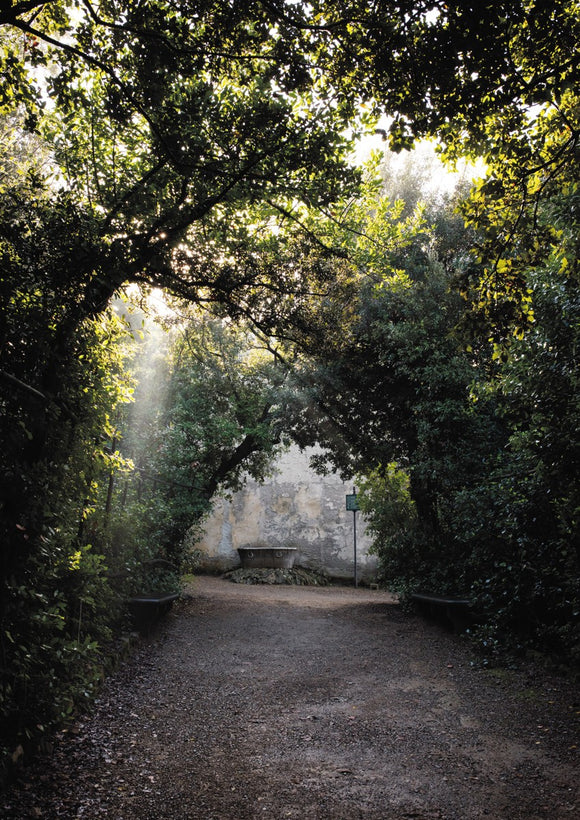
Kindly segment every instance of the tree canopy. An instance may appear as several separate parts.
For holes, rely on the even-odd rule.
[[[125,281],[157,284],[192,300],[227,299],[235,286],[248,287],[246,264],[239,284],[228,258],[244,245],[249,261],[260,228],[290,217],[299,204],[326,205],[357,178],[344,157],[350,143],[345,135],[354,107],[336,94],[322,97],[312,69],[315,47],[307,33],[289,26],[264,4],[131,2],[17,4],[0,18],[8,28],[3,59],[9,71],[3,110],[7,112],[15,99],[28,105],[28,124],[33,120],[53,149],[64,187],[90,212],[92,249],[83,272],[78,264],[76,275],[83,278],[84,297],[76,313],[96,313]],[[260,275],[249,284],[268,293],[278,283]]]
[[[396,151],[410,146],[418,137],[435,137],[450,160],[467,155],[485,158],[489,173],[466,207],[467,218],[486,229],[473,277],[495,322],[527,322],[530,316],[523,269],[559,241],[557,232],[542,219],[542,202],[556,189],[574,201],[577,185],[578,107],[577,103],[579,16],[574,0],[488,2],[374,2],[316,0],[307,4],[282,2],[134,2],[53,0],[49,2],[17,2],[0,14],[4,45],[2,59],[6,80],[0,105],[7,114],[19,103],[27,110],[26,124],[37,123],[53,147],[66,185],[89,206],[95,222],[91,235],[100,238],[80,311],[98,310],[126,279],[156,283],[195,300],[211,295],[229,302],[233,287],[247,287],[247,263],[240,282],[218,247],[225,241],[229,252],[255,240],[257,226],[301,217],[300,203],[323,207],[335,199],[353,175],[345,162],[346,134],[353,136],[382,112],[392,117],[385,136]],[[251,283],[268,293],[279,284],[261,276]]]

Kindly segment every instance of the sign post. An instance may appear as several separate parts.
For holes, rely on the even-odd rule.
[[[357,553],[356,530],[356,513],[359,509],[358,501],[356,491],[356,487],[353,487],[353,494],[346,494],[346,509],[353,512],[353,528],[354,550],[354,582],[355,588],[358,587]]]

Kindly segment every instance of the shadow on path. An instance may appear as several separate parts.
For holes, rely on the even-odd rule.
[[[296,818],[303,820],[385,820],[409,818],[556,820],[580,816],[577,758],[579,693],[559,678],[531,677],[530,670],[496,675],[475,668],[463,640],[402,612],[388,593],[351,588],[246,587],[213,578],[199,578],[161,627],[106,685],[93,715],[59,737],[53,756],[36,765],[1,803],[5,818],[105,818],[115,820],[244,820]]]

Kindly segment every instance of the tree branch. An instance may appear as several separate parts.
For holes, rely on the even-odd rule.
[[[98,68],[107,75],[122,92],[126,99],[145,120],[163,147],[168,158],[174,163],[175,158],[163,135],[159,130],[156,124],[147,111],[139,102],[128,87],[106,63],[67,43],[60,41],[22,21],[15,20],[12,25],[16,28],[41,40],[54,47],[78,58],[94,68]]]
[[[21,0],[20,2],[16,2],[10,9],[0,11],[0,25],[16,25],[20,15],[27,14],[36,9],[39,11],[45,6],[54,1],[55,0]]]
[[[305,225],[303,221],[289,210],[270,199],[266,200],[269,206],[280,213],[286,218],[298,225],[313,241],[327,253],[343,258],[347,258],[347,254],[344,250],[328,246],[309,228]]]

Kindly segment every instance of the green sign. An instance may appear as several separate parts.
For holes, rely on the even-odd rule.
[[[358,500],[356,494],[346,494],[346,510],[355,512],[359,510]]]

